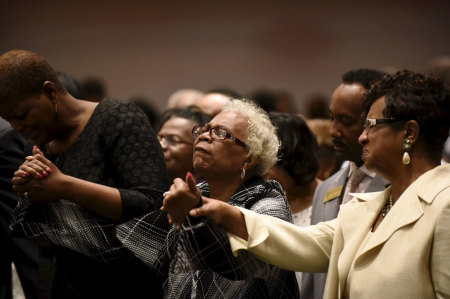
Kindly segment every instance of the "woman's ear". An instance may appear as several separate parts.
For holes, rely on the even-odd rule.
[[[56,86],[53,82],[49,81],[45,81],[42,86],[43,93],[51,100],[55,100],[57,89],[56,91]]]
[[[413,120],[408,120],[410,121],[407,121],[404,128],[405,132],[405,139],[411,140],[412,144],[413,144],[417,141],[420,131],[420,127],[417,121]]]
[[[244,164],[243,165],[246,170],[249,170],[256,166],[260,161],[260,158],[253,155],[249,155],[244,162]]]

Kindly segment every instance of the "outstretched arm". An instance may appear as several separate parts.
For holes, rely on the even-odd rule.
[[[237,256],[242,249],[250,252],[262,260],[288,270],[307,272],[325,272],[328,266],[334,234],[337,224],[337,220],[316,225],[305,228],[298,227],[292,224],[277,218],[266,215],[262,215],[246,209],[230,206],[212,199],[206,199],[202,207],[191,210],[190,215],[195,217],[202,216],[207,218],[223,227],[227,231],[233,255]]]

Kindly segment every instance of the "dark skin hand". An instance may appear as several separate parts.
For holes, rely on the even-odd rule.
[[[33,156],[28,156],[25,161],[14,174],[12,179],[13,187],[13,191],[17,192],[23,197],[25,192],[33,193],[33,198],[28,196],[29,201],[42,201],[41,198],[45,198],[44,201],[50,201],[57,200],[57,198],[53,198],[47,195],[46,193],[44,197],[42,189],[49,183],[46,179],[49,178],[51,173],[56,172],[57,177],[59,170],[50,161],[45,158],[40,150],[35,146],[33,149]],[[51,178],[50,181],[54,181]]]
[[[188,172],[184,182],[181,178],[176,178],[170,188],[169,193],[165,196],[161,210],[168,212],[169,224],[175,224],[178,229],[181,229],[181,225],[184,221],[190,210],[196,206],[201,202],[202,197],[199,189],[197,188],[195,180],[190,172]]]
[[[33,147],[33,156],[28,156],[24,162],[15,173],[12,180],[13,184],[13,190],[19,193],[20,196],[26,198],[31,202],[43,202],[41,203],[56,201],[60,199],[64,199],[72,202],[80,206],[114,221],[120,222],[122,215],[122,204],[120,194],[118,189],[68,176],[61,172],[56,165],[49,161],[37,147]]]
[[[195,180],[189,172],[184,181],[178,178],[174,180],[174,183],[171,187],[169,192],[164,199],[162,210],[168,212],[169,223],[176,225],[177,229],[181,229],[181,225],[188,214],[194,217],[205,217],[221,226],[226,230],[247,240],[248,236],[244,217],[239,209],[223,201],[209,198],[202,196],[199,190],[196,186]],[[201,201],[201,207],[197,207]]]
[[[246,240],[248,239],[248,234],[245,222],[245,218],[238,208],[219,200],[208,198],[203,197],[203,205],[200,207],[192,209],[189,213],[190,216],[195,217],[205,217],[212,221],[218,225],[222,226],[226,231],[234,234]]]

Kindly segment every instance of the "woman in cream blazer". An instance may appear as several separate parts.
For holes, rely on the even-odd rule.
[[[247,250],[263,260],[289,270],[309,272],[328,272],[324,298],[450,298],[450,165],[440,165],[443,144],[448,136],[450,124],[450,94],[439,81],[408,71],[402,71],[392,76],[388,75],[370,89],[364,101],[364,108],[366,120],[364,130],[359,140],[363,147],[362,155],[366,166],[392,183],[384,192],[354,194],[354,199],[341,207],[338,217],[331,221],[304,228],[298,227],[268,216],[259,215],[247,210],[226,206],[215,200],[204,198],[202,207],[192,210],[190,216],[205,216],[222,226],[229,232],[229,240],[234,254],[238,255],[240,250]]]

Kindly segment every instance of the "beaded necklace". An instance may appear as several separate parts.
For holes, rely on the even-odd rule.
[[[381,213],[383,217],[384,218],[385,218],[387,214],[391,209],[393,205],[392,200],[392,195],[393,194],[389,195],[389,197],[381,211]]]

